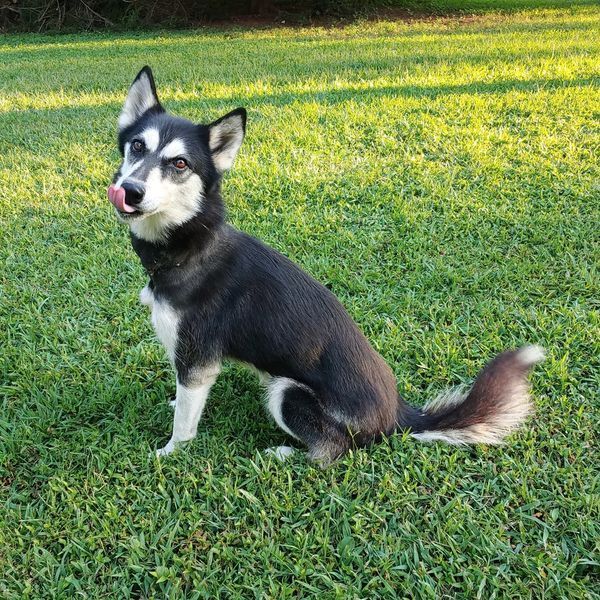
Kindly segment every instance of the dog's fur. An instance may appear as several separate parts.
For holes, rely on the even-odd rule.
[[[453,444],[478,443],[497,444],[524,419],[530,409],[527,379],[528,370],[544,356],[537,345],[501,354],[482,371],[470,391],[446,394],[418,410],[400,398],[392,371],[373,348],[332,293],[275,250],[225,224],[220,178],[232,165],[245,134],[246,110],[237,109],[206,127],[167,114],[158,99],[152,73],[146,66],[133,81],[119,119],[119,149],[125,157],[109,193],[120,219],[130,224],[132,244],[151,280],[142,291],[140,300],[151,308],[153,326],[177,372],[177,388],[172,438],[158,455],[170,453],[178,444],[193,438],[210,389],[225,357],[251,364],[264,375],[268,391],[268,409],[281,429],[307,445],[310,457],[326,465],[354,446],[363,446],[399,430],[409,429],[414,437],[423,440],[442,440]]]

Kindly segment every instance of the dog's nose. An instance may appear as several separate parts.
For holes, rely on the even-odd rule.
[[[125,202],[131,206],[135,206],[139,204],[142,200],[145,192],[144,187],[136,183],[130,182],[123,182],[122,187],[125,191]]]

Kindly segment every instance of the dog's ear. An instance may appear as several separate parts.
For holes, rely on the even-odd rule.
[[[244,138],[246,125],[246,110],[243,108],[238,108],[215,121],[209,125],[209,146],[213,162],[218,172],[223,173],[231,168]]]
[[[158,99],[154,79],[150,67],[145,66],[138,74],[131,85],[118,121],[120,130],[127,128],[146,112],[150,109],[163,110]]]

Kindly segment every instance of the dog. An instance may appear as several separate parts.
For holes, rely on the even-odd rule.
[[[446,393],[419,409],[405,402],[399,394],[393,372],[366,339],[334,294],[273,248],[227,224],[221,192],[221,177],[231,168],[246,134],[246,109],[236,109],[206,126],[168,114],[160,103],[151,69],[146,66],[138,73],[129,90],[118,120],[118,144],[123,160],[107,192],[119,220],[129,226],[132,245],[150,279],[141,292],[139,300],[150,308],[152,324],[176,372],[176,393],[172,436],[156,454],[166,456],[182,443],[193,439],[211,387],[217,378],[224,359],[233,359],[255,367],[267,388],[267,408],[280,428],[308,448],[308,457],[325,467],[354,447],[363,447],[399,431],[408,430],[413,437],[423,441],[439,440],[453,444],[498,444],[523,421],[530,410],[528,372],[545,357],[542,347],[528,346],[498,355],[480,373],[470,390]],[[293,451],[288,447],[278,447],[273,453],[282,460]]]

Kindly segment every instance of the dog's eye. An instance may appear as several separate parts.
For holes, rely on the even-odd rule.
[[[182,158],[178,158],[173,160],[173,164],[177,170],[183,171],[188,167],[186,160]]]
[[[141,152],[144,148],[144,143],[141,141],[137,139],[133,141],[131,146],[134,152]]]

